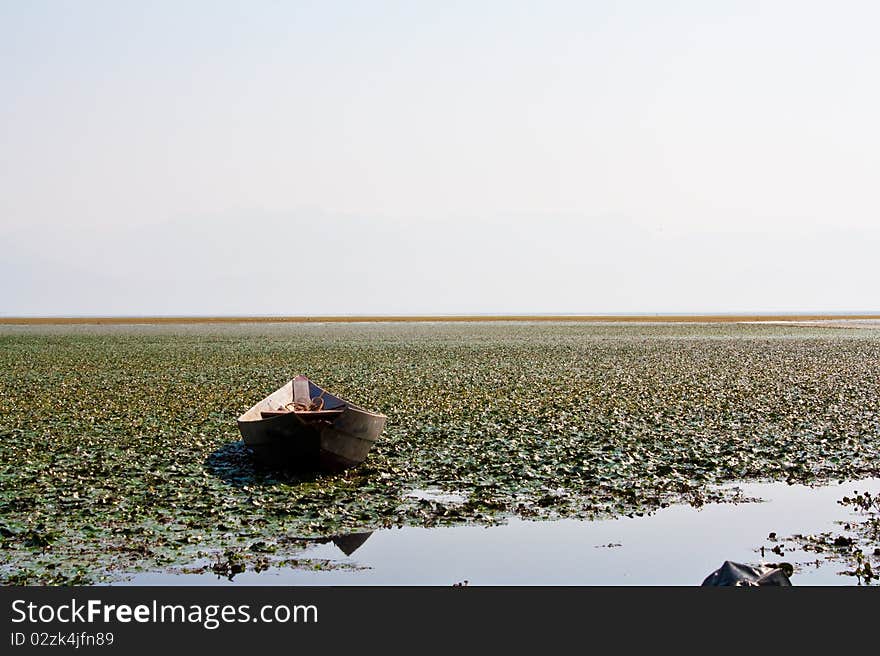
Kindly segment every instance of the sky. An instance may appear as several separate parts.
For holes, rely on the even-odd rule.
[[[111,315],[344,315],[359,314],[880,312],[880,110],[879,3],[751,0],[366,2],[0,0],[0,316]]]

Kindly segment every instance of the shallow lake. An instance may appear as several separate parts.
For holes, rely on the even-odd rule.
[[[840,574],[851,565],[827,560],[828,556],[800,550],[789,536],[841,531],[840,522],[858,518],[850,509],[837,503],[843,497],[857,492],[880,491],[880,477],[855,482],[817,487],[779,483],[754,483],[737,485],[745,498],[762,500],[739,503],[708,504],[699,508],[677,504],[647,516],[594,521],[526,521],[515,518],[500,526],[387,529],[352,537],[346,542],[317,544],[304,549],[302,558],[333,561],[342,567],[317,571],[304,568],[270,569],[261,573],[246,571],[230,579],[213,574],[142,573],[114,584],[163,585],[450,585],[467,580],[469,585],[697,585],[726,559],[745,563],[788,562],[795,566],[792,585],[855,585],[857,578]],[[782,555],[770,551],[780,545]],[[357,547],[348,556],[342,551]],[[776,532],[776,541],[767,538]]]
[[[782,485],[752,488],[754,481],[781,481],[803,485],[877,477],[880,448],[880,331],[872,328],[833,329],[817,326],[694,323],[608,324],[503,321],[482,323],[382,324],[280,324],[125,326],[0,326],[0,584],[89,585],[134,576],[134,582],[230,583],[213,572],[235,575],[233,584],[489,584],[696,584],[725,560],[758,561],[770,532],[783,536],[831,531],[850,510],[835,503],[846,491]],[[387,414],[386,428],[363,464],[335,475],[300,474],[259,468],[241,442],[236,417],[300,372],[351,402]],[[811,572],[803,565],[794,582],[856,583],[836,572],[854,564],[834,563]],[[732,499],[710,487],[744,482],[740,496],[761,496],[766,503],[691,507],[686,504]],[[791,553],[765,553],[767,560],[815,562],[816,553]],[[355,549],[347,542],[333,536],[372,531]],[[868,551],[872,567],[880,572],[876,536]],[[832,539],[820,545],[841,556]]]

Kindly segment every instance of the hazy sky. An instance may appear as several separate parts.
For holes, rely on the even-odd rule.
[[[360,2],[0,1],[0,315],[183,314],[544,313],[878,311],[880,224],[880,3],[783,1]]]

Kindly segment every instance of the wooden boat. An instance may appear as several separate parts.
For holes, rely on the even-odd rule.
[[[256,459],[269,466],[302,470],[336,471],[358,465],[363,461],[385,426],[387,416],[366,410],[327,392],[304,376],[298,376],[252,407],[238,418],[237,423],[245,444],[252,450]]]

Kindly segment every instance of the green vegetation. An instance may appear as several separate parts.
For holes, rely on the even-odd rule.
[[[148,326],[0,326],[0,580],[9,583],[88,583],[140,569],[182,568],[211,554],[228,575],[242,566],[241,552],[289,563],[298,539],[392,526],[502,521],[509,513],[531,518],[584,517],[647,513],[672,502],[702,503],[719,497],[708,485],[725,481],[767,479],[810,482],[877,475],[880,440],[880,331],[727,324],[522,323],[207,324]],[[388,426],[364,465],[339,475],[300,477],[255,469],[239,439],[235,417],[299,372],[331,391],[389,417]],[[420,498],[409,493],[431,487],[458,495]]]

